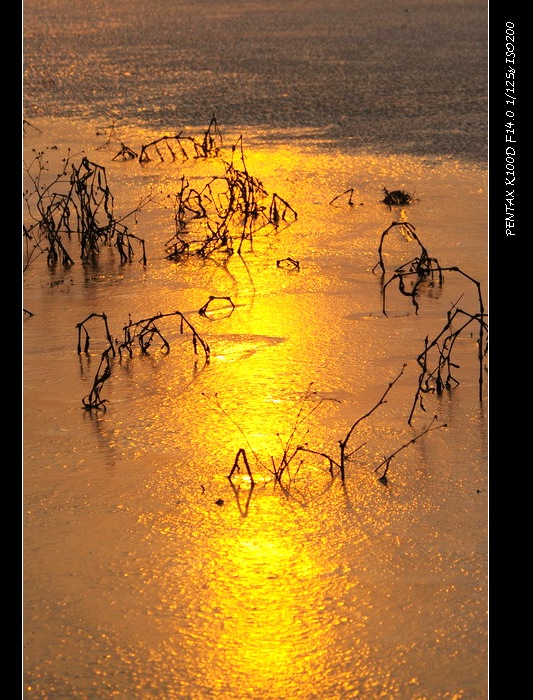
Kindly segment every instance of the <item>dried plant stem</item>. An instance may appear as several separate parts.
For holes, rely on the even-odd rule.
[[[387,396],[393,387],[404,373],[406,365],[404,364],[401,370],[394,380],[389,383],[386,390],[376,404],[366,413],[355,421],[352,425],[344,438],[339,441],[339,459],[338,461],[327,454],[320,452],[301,446],[297,448],[299,451],[308,452],[323,456],[329,461],[330,471],[333,475],[333,466],[337,466],[340,472],[341,480],[344,482],[346,474],[346,464],[349,458],[365,445],[363,444],[354,449],[349,452],[347,450],[349,442],[355,430],[360,423],[367,418],[382,405],[386,402]]]
[[[243,463],[250,478],[251,483],[254,484],[255,483],[253,477],[246,453],[244,448],[240,448],[235,458],[234,464],[227,478],[231,481],[232,477],[236,471],[239,472],[240,470],[240,459]]]
[[[151,195],[143,199],[135,210],[118,220],[113,213],[114,198],[108,185],[105,168],[83,157],[77,166],[70,162],[70,154],[63,161],[63,170],[48,184],[44,185],[44,174],[48,169],[42,153],[38,153],[32,163],[24,169],[32,188],[25,191],[24,197],[28,219],[34,223],[24,224],[24,235],[26,247],[25,270],[42,253],[46,254],[48,264],[52,266],[59,262],[65,267],[75,263],[69,249],[72,245],[72,237],[76,236],[80,257],[85,262],[90,262],[98,256],[103,246],[117,246],[122,263],[133,260],[133,251],[132,241],[139,241],[143,249],[142,262],[147,263],[144,241],[130,234],[123,222],[128,217],[136,213],[151,200]],[[72,172],[66,176],[69,164]]]
[[[123,329],[124,333],[124,341],[118,345],[118,351],[121,358],[123,350],[133,357],[133,344],[136,339],[143,355],[147,353],[155,338],[159,339],[165,352],[170,352],[170,345],[154,322],[162,318],[176,316],[180,319],[180,333],[184,333],[187,328],[192,334],[192,341],[195,355],[198,355],[198,345],[204,350],[204,366],[208,364],[210,359],[210,347],[198,334],[194,328],[181,312],[177,311],[168,314],[161,313],[152,317],[135,322],[130,321]],[[101,399],[100,393],[103,386],[111,375],[111,368],[110,357],[116,356],[115,343],[109,330],[106,314],[92,313],[81,322],[76,325],[78,332],[77,354],[88,353],[90,345],[90,337],[86,325],[92,318],[101,318],[104,323],[106,338],[108,342],[108,346],[102,354],[100,364],[94,382],[93,388],[89,395],[82,400],[85,409],[104,408],[106,401]],[[82,344],[83,334],[85,339]]]
[[[109,345],[108,351],[112,353],[113,356],[115,356],[114,342],[109,330],[107,315],[104,313],[100,314],[96,313],[92,313],[81,322],[75,325],[78,331],[78,336],[77,353],[82,354],[82,342],[81,344],[82,333],[85,334],[85,341],[83,349],[84,354],[89,352],[90,338],[86,325],[91,318],[100,318],[104,321],[105,335]]]
[[[439,419],[435,416],[434,416],[429,426],[423,430],[423,431],[386,457],[380,462],[374,470],[377,473],[380,468],[385,464],[385,468],[380,478],[381,482],[387,484],[387,473],[394,457],[408,447],[425,435],[436,430],[447,427],[446,423],[433,427],[434,422]]]
[[[333,205],[337,200],[346,195],[350,195],[349,196],[347,203],[350,206],[354,206],[353,198],[354,192],[354,188],[351,188],[334,197],[328,204]]]
[[[146,353],[151,345],[154,338],[157,337],[162,341],[162,347],[166,352],[170,352],[170,346],[154,322],[163,318],[177,316],[180,320],[180,333],[183,334],[186,328],[192,333],[192,342],[195,355],[198,355],[198,345],[203,349],[205,365],[210,362],[210,349],[208,344],[202,339],[193,326],[180,311],[175,311],[168,313],[160,313],[149,318],[129,323],[123,328],[124,338],[123,342],[119,344],[118,349],[120,356],[123,350],[127,352],[131,358],[133,351],[133,343],[137,339],[142,353]]]
[[[95,409],[106,410],[107,399],[102,399],[100,395],[103,385],[111,377],[110,348],[103,352],[97,372],[94,379],[93,386],[89,394],[82,399],[83,406],[85,410],[91,410]]]
[[[479,367],[478,383],[479,391],[478,398],[482,401],[483,375],[483,359],[486,351],[481,346],[486,327],[485,321],[480,314],[471,315],[459,308],[448,314],[448,321],[436,337],[430,342],[426,336],[424,351],[417,357],[417,361],[422,370],[419,376],[418,386],[408,420],[410,425],[417,405],[424,411],[422,396],[428,393],[436,393],[437,396],[441,396],[444,390],[456,386],[460,383],[453,376],[452,369],[458,367],[451,359],[453,347],[458,338],[471,323],[477,324],[480,329],[477,342]],[[460,316],[466,316],[465,322],[454,330],[453,323]],[[429,366],[430,352],[436,350],[437,358],[433,367]]]

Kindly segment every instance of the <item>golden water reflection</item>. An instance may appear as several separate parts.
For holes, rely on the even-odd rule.
[[[372,273],[380,234],[394,216],[378,202],[385,174],[410,190],[418,183],[426,192],[408,214],[431,251],[445,264],[458,262],[476,277],[483,274],[484,197],[468,196],[468,235],[458,240],[466,188],[462,180],[447,186],[448,168],[434,170],[406,158],[332,157],[282,147],[249,154],[249,170],[293,203],[301,216],[294,225],[262,242],[245,261],[234,256],[226,265],[194,260],[178,266],[161,259],[158,244],[168,238],[169,210],[141,211],[136,235],[152,235],[148,269],[99,265],[102,275],[79,278],[76,266],[63,288],[41,283],[41,272],[31,277],[25,303],[38,313],[26,332],[27,389],[27,496],[34,495],[28,538],[41,585],[30,580],[28,606],[45,642],[28,635],[28,675],[34,688],[43,678],[43,698],[60,674],[76,685],[77,697],[182,700],[296,700],[300,699],[452,697],[483,665],[485,649],[479,614],[484,578],[480,494],[485,462],[484,443],[458,412],[455,430],[409,447],[394,463],[388,490],[376,482],[372,457],[391,453],[413,435],[405,423],[416,383],[415,359],[426,335],[441,328],[450,300],[461,296],[448,282],[442,299],[425,299],[424,314],[382,315],[379,281]],[[184,313],[211,348],[211,363],[198,370],[190,339],[170,324],[161,328],[172,347],[168,355],[156,351],[117,363],[104,393],[109,409],[97,418],[81,413],[82,379],[89,387],[96,367],[75,355],[75,324],[91,312],[106,311],[115,337],[131,315],[134,320],[177,309]],[[328,472],[326,459],[308,459],[283,490],[274,486],[268,466],[301,441],[334,455],[351,424],[373,406],[407,358],[411,366],[370,429],[357,438],[368,443],[361,461],[349,467],[346,490]],[[118,185],[116,200],[128,212],[148,185],[165,173],[165,191],[173,192],[181,172],[176,163],[138,169],[135,163],[111,163],[108,171]],[[253,490],[242,471],[232,484],[226,480],[239,449],[246,448],[255,484]],[[231,314],[198,315],[210,296],[230,297],[236,305]],[[330,208],[330,199],[355,183],[363,207]],[[302,261],[297,274],[276,267],[275,261],[290,256]],[[311,382],[324,403],[310,415],[316,398],[303,399]],[[419,696],[408,685],[414,678],[423,686]],[[43,645],[53,648],[48,668]],[[79,463],[84,468],[76,481],[72,475]],[[464,173],[465,184],[480,178]],[[439,410],[453,413],[441,400]]]
[[[369,601],[354,575],[342,560],[340,547],[336,552],[330,539],[321,532],[324,523],[270,490],[253,501],[253,516],[241,518],[231,502],[212,508],[210,524],[197,522],[195,541],[190,540],[186,558],[194,563],[185,574],[181,568],[178,542],[172,543],[172,529],[181,527],[178,520],[152,520],[151,547],[162,546],[164,550],[150,572],[152,594],[161,598],[149,616],[161,619],[169,636],[151,651],[152,672],[164,679],[175,678],[176,685],[186,692],[185,675],[191,684],[186,697],[203,697],[201,689],[196,696],[192,688],[205,688],[205,697],[282,699],[325,697],[326,688],[344,689],[368,687],[376,681],[376,659],[372,660],[364,632],[369,612]],[[187,659],[187,674],[179,671],[179,657]],[[345,607],[353,588],[358,604]],[[167,557],[177,558],[173,567]],[[344,636],[349,625],[349,642]],[[344,665],[346,676],[338,673]]]
[[[234,677],[233,683],[246,684],[243,690],[248,697],[254,693],[282,697],[295,690],[287,686],[287,680],[297,678],[301,689],[313,676],[323,677],[325,652],[331,643],[331,628],[319,620],[323,614],[323,593],[317,585],[321,574],[320,564],[291,532],[269,520],[262,527],[238,537],[222,537],[216,548],[219,553],[219,575],[212,583],[211,593],[213,605],[223,623],[214,640],[212,649],[207,649],[206,666],[218,668],[222,659],[228,663]],[[220,669],[226,674],[228,667],[225,663]],[[274,505],[273,499],[266,499],[266,504]],[[309,695],[309,690],[304,690],[303,696]]]

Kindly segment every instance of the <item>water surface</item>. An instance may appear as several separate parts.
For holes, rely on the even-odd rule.
[[[422,289],[418,314],[409,299],[390,286],[384,314],[381,278],[375,271],[381,234],[394,221],[410,221],[433,258],[476,279],[487,296],[487,194],[484,146],[484,5],[428,2],[370,8],[361,3],[246,3],[149,3],[95,3],[90,15],[81,3],[25,3],[25,165],[42,149],[50,163],[51,179],[67,153],[74,163],[83,155],[105,167],[117,215],[129,214],[148,191],[154,199],[126,222],[146,242],[147,262],[120,263],[115,250],[105,247],[95,261],[52,267],[40,256],[24,272],[24,366],[24,698],[288,700],[487,698],[487,474],[486,383],[480,401],[476,333],[461,335],[453,350],[459,384],[440,398],[429,395],[408,424],[419,373],[416,356],[442,328],[451,309],[478,310],[477,288],[462,273],[446,271],[444,284]],[[240,255],[168,261],[163,245],[173,234],[172,201],[184,173],[197,186],[218,172],[241,136],[248,170],[299,213],[292,225],[258,233]],[[106,341],[99,318],[90,321],[90,352],[78,354],[76,325],[92,314],[106,314],[114,339],[129,321],[180,311],[211,349],[209,364],[194,352],[190,336],[171,315],[159,323],[171,352],[153,348],[115,361],[103,390],[107,411],[84,411],[82,401],[91,388]],[[214,110],[225,141],[219,158],[146,163],[113,160],[122,142],[135,149],[166,133],[201,136]],[[370,413],[356,428],[344,482],[323,455],[338,457],[339,444],[355,421]],[[302,444],[322,454],[295,460],[280,486],[271,473],[285,452]],[[386,239],[389,270],[412,249],[399,230]],[[384,187],[414,193],[412,205],[390,209],[381,202]],[[205,316],[198,313],[212,295],[233,303]],[[253,478],[243,468],[228,478],[240,449],[247,453]],[[374,468],[400,447],[383,484]],[[442,427],[418,439],[436,414]],[[371,410],[406,365],[383,405]],[[300,270],[284,269],[276,261],[297,259]],[[333,198],[352,188],[354,205]]]

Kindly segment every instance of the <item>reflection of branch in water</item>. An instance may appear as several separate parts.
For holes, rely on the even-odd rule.
[[[232,280],[232,290],[233,296],[242,296],[243,294],[242,289],[239,289],[239,280],[236,273],[231,272],[229,268],[229,264],[238,258],[244,267],[251,289],[251,297],[248,303],[251,307],[255,301],[256,290],[250,270],[244,258],[241,253],[236,252],[230,256],[226,256],[221,259],[217,259],[213,256],[205,257],[204,259],[206,263],[211,263],[224,272]]]
[[[417,405],[424,411],[423,395],[433,393],[440,397],[445,390],[451,390],[453,386],[457,386],[459,382],[453,375],[453,369],[461,367],[456,363],[452,361],[452,354],[456,341],[471,323],[478,324],[479,334],[477,341],[479,372],[478,382],[479,386],[479,400],[482,401],[483,395],[483,361],[488,350],[486,340],[483,345],[484,334],[488,330],[483,314],[470,314],[457,307],[453,312],[448,312],[448,319],[446,324],[435,338],[430,342],[426,335],[424,351],[419,354],[417,361],[421,369],[418,382],[418,386],[408,420],[410,425]],[[468,319],[458,327],[454,329],[453,324],[462,314]],[[434,364],[430,366],[431,358]]]
[[[246,496],[246,501],[244,505],[245,506],[241,505],[241,485],[236,486],[232,481],[231,477],[228,477],[231,487],[234,493],[239,511],[242,517],[247,517],[250,503],[253,491],[255,487],[253,480],[250,483],[250,488],[245,490],[247,495]]]
[[[208,262],[213,264],[227,274],[235,285],[237,285],[237,281],[234,275],[229,271],[228,266],[229,261],[232,259],[232,256],[228,255],[222,258],[222,260],[217,259],[212,256],[205,257],[204,259],[206,263]]]
[[[101,411],[93,411],[87,410],[83,412],[84,420],[89,421],[93,429],[97,443],[97,451],[99,455],[106,454],[106,465],[113,467],[120,463],[122,457],[116,443],[116,437],[110,427],[110,423],[104,419],[105,410]]]
[[[320,498],[331,490],[336,479],[336,475],[332,475],[332,478],[327,482],[325,486],[320,492],[315,494],[311,497],[305,497],[301,490],[296,488],[292,483],[296,476],[296,474],[293,476],[289,475],[287,485],[275,479],[275,486],[278,486],[288,501],[295,501],[299,506],[306,507],[312,502]],[[346,493],[344,482],[343,483],[343,491]]]
[[[250,305],[251,304],[252,305],[255,299],[256,289],[249,269],[247,264],[245,260],[240,253],[238,256],[244,267],[248,277],[252,290],[252,297]]]

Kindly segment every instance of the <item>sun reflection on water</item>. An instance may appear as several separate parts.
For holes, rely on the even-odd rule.
[[[329,645],[329,631],[324,624],[317,624],[322,607],[319,564],[303,546],[299,538],[291,537],[291,533],[262,519],[261,526],[245,536],[221,538],[216,548],[219,553],[219,576],[212,583],[213,604],[224,622],[211,649],[210,665],[217,667],[216,658],[221,656],[229,661],[236,680],[247,679],[249,690],[280,697],[287,696],[286,677],[299,678],[302,683],[313,675],[323,676],[324,651]]]
[[[282,489],[273,482],[272,464],[301,442],[333,455],[351,423],[370,409],[406,359],[416,358],[436,311],[383,318],[378,278],[371,275],[380,235],[393,215],[377,201],[384,176],[420,180],[420,167],[407,159],[352,156],[339,159],[282,147],[251,153],[246,165],[297,207],[300,217],[291,227],[257,239],[248,255],[215,262],[195,259],[173,265],[163,259],[159,244],[169,237],[170,211],[155,207],[139,213],[136,235],[153,231],[148,267],[124,266],[117,275],[111,261],[100,260],[100,274],[69,273],[68,293],[42,286],[37,274],[27,293],[27,302],[38,314],[27,334],[32,389],[27,395],[31,458],[27,480],[46,517],[36,515],[31,537],[44,584],[29,600],[38,626],[42,606],[54,607],[50,596],[69,601],[53,622],[70,657],[57,650],[53,665],[88,688],[108,674],[107,697],[236,700],[322,700],[326,698],[416,698],[409,679],[426,674],[425,690],[432,687],[433,641],[444,639],[449,617],[461,637],[449,644],[458,665],[472,637],[479,659],[485,648],[467,614],[473,595],[465,593],[460,611],[447,591],[463,590],[453,542],[441,544],[453,511],[459,536],[481,478],[472,467],[472,435],[462,414],[454,439],[418,443],[395,462],[390,488],[383,489],[372,472],[372,456],[387,454],[413,436],[404,423],[414,384],[401,386],[360,442],[376,437],[375,450],[350,463],[346,491],[331,476],[325,459],[309,459]],[[77,358],[73,328],[86,314],[104,309],[118,337],[125,322],[180,309],[211,348],[210,363],[195,355],[190,336],[163,320],[160,326],[172,349],[167,355],[155,348],[116,364],[104,392],[109,410],[96,421],[80,415],[81,380],[90,387],[98,357]],[[140,171],[135,163],[111,163],[110,177],[130,177],[120,206],[130,211],[148,184],[164,173],[162,197],[175,191],[180,164],[150,164]],[[437,244],[455,261],[454,201],[441,210],[429,199],[403,213],[438,234]],[[363,206],[351,210],[329,207],[330,198],[355,183]],[[239,449],[246,449],[254,481],[242,469],[230,483],[227,478]],[[32,647],[32,676],[46,678],[43,647]],[[211,296],[232,298],[231,314],[223,304],[204,316],[198,313]],[[210,162],[184,166],[199,177],[212,172]],[[299,271],[277,268],[276,259],[298,258]],[[435,451],[441,441],[450,455],[435,468]],[[72,465],[83,456],[83,479],[72,481]],[[437,175],[424,171],[424,186],[436,188]],[[92,666],[83,657],[97,656],[103,638],[106,651]],[[470,668],[459,666],[459,678],[452,688],[470,676]],[[478,257],[478,235],[464,240]],[[131,131],[129,143],[145,141],[146,134]],[[460,469],[470,489],[456,487]],[[49,489],[42,477],[46,471],[55,477]],[[70,479],[55,476],[57,463]],[[44,632],[53,646],[55,628]],[[456,464],[458,434],[462,455]],[[319,398],[329,399],[311,413]],[[437,586],[439,597],[427,594]]]
[[[180,684],[176,648],[184,652],[195,687],[205,685],[217,690],[221,698],[258,698],[275,700],[318,697],[316,687],[365,686],[372,675],[367,667],[370,653],[366,641],[357,638],[357,630],[364,631],[368,613],[368,601],[363,597],[348,613],[343,602],[347,590],[358,586],[354,579],[347,586],[340,548],[334,552],[320,532],[322,524],[275,494],[264,493],[254,503],[253,517],[240,518],[229,503],[213,510],[207,539],[203,538],[205,525],[199,523],[187,557],[196,563],[186,573],[180,565],[182,554],[172,543],[172,529],[178,526],[178,521],[167,520],[164,528],[158,518],[142,518],[145,525],[151,523],[150,547],[163,547],[144,576],[151,589],[149,605],[160,599],[150,617],[163,615],[167,632],[150,653],[151,662],[163,678],[175,677]],[[335,653],[345,654],[350,672],[346,677],[329,678]],[[342,637],[347,623],[350,627],[351,642],[348,646]]]

